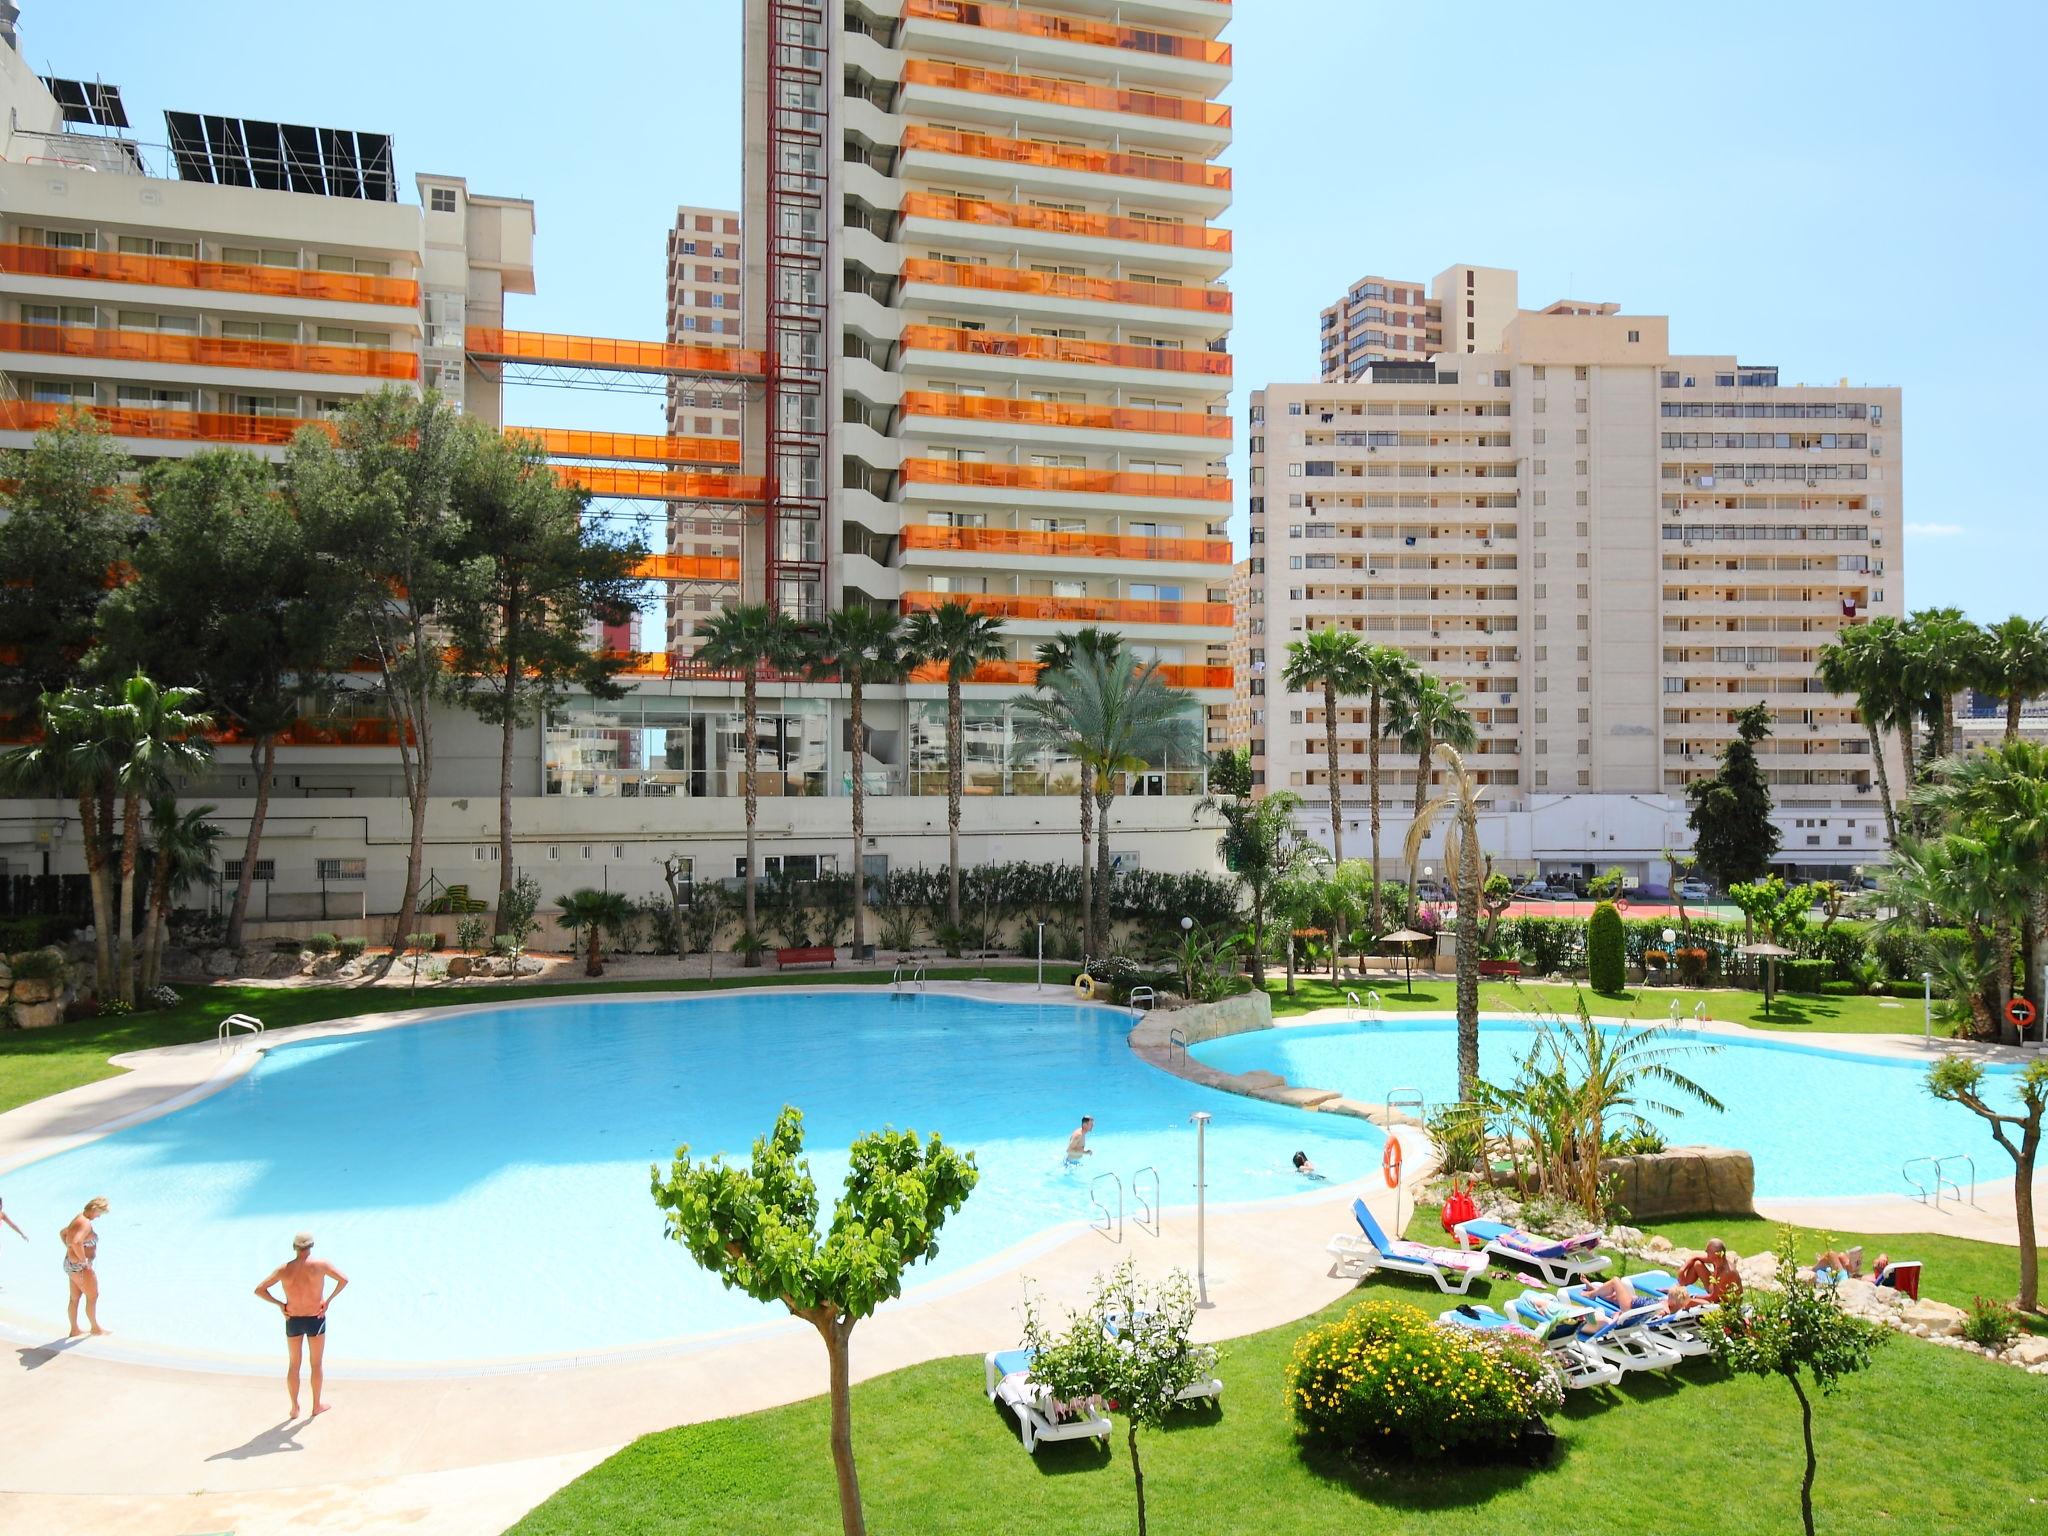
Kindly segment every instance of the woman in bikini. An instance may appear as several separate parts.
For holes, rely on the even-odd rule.
[[[97,1321],[98,1282],[95,1267],[97,1240],[94,1222],[110,1208],[105,1197],[93,1197],[60,1233],[65,1249],[63,1266],[69,1285],[68,1311],[70,1338],[86,1336],[77,1323],[81,1297],[85,1303],[89,1331],[93,1336],[107,1333]]]

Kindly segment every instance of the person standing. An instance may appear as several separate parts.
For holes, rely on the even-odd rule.
[[[87,1335],[78,1325],[79,1301],[84,1300],[90,1334],[96,1336],[106,1334],[97,1319],[99,1284],[96,1271],[97,1235],[94,1222],[111,1208],[106,1197],[93,1197],[60,1233],[65,1250],[63,1267],[69,1286],[68,1309],[69,1337],[78,1338]]]
[[[348,1284],[348,1278],[332,1264],[311,1257],[314,1237],[303,1231],[293,1238],[294,1257],[269,1274],[255,1289],[254,1295],[279,1308],[284,1315],[289,1354],[286,1375],[292,1419],[299,1416],[302,1353],[310,1340],[310,1375],[314,1417],[329,1410],[323,1399],[323,1371],[327,1308]],[[282,1284],[283,1298],[271,1294],[271,1287]],[[330,1278],[335,1283],[331,1292],[325,1289]]]
[[[1093,1116],[1083,1115],[1078,1127],[1070,1136],[1066,1149],[1065,1158],[1068,1163],[1077,1163],[1079,1159],[1092,1153],[1086,1144],[1087,1137],[1094,1125]]]

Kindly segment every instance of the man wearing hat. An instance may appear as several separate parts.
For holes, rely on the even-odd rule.
[[[286,1377],[293,1419],[299,1416],[301,1362],[304,1345],[310,1339],[313,1416],[328,1411],[322,1397],[323,1365],[327,1308],[349,1282],[333,1264],[311,1257],[314,1240],[310,1233],[302,1232],[293,1238],[294,1257],[267,1276],[254,1291],[257,1296],[284,1312],[289,1355]],[[272,1294],[272,1287],[282,1284],[283,1300]],[[334,1280],[333,1291],[326,1291],[326,1281]]]

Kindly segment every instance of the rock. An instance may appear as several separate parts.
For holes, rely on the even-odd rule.
[[[1910,1304],[1900,1316],[1911,1330],[1924,1330],[1923,1337],[1958,1338],[1969,1315],[1964,1310],[1945,1303],[1923,1298]]]
[[[1658,1234],[1650,1237],[1644,1247],[1646,1252],[1655,1253],[1668,1253],[1673,1251],[1673,1244],[1664,1235]],[[1618,1243],[1620,1239],[1618,1233],[1609,1233]]]
[[[2014,1363],[2030,1369],[2039,1368],[2048,1368],[2048,1337],[2035,1336],[2020,1339],[2007,1349],[2007,1357]]]
[[[5,955],[0,955],[0,992],[5,992],[11,983],[11,970]]]
[[[12,983],[11,998],[17,1005],[37,1005],[45,1003],[57,995],[57,985],[51,981],[34,977],[26,977]]]
[[[19,999],[19,984],[17,984],[17,995],[11,1009],[12,1020],[15,1027],[26,1030],[51,1026],[63,1022],[64,1006],[60,999],[31,1003],[24,1002]]]
[[[202,967],[208,977],[225,978],[238,974],[241,966],[240,958],[234,950],[219,948],[206,953]]]
[[[473,960],[467,956],[454,956],[447,961],[446,976],[452,980],[468,978],[472,974]]]
[[[1644,1242],[1644,1235],[1639,1229],[1629,1226],[1611,1226],[1608,1230],[1609,1241],[1617,1246],[1634,1249],[1640,1249]],[[1663,1240],[1666,1248],[1670,1246],[1667,1240]]]
[[[1636,1220],[1689,1216],[1753,1214],[1754,1168],[1749,1153],[1735,1149],[1695,1146],[1670,1148],[1660,1153],[1602,1160],[1602,1172],[1615,1179],[1615,1200]]]
[[[1768,1289],[1777,1287],[1779,1280],[1779,1260],[1775,1253],[1766,1252],[1737,1258],[1736,1267],[1738,1275],[1746,1285],[1762,1287]]]

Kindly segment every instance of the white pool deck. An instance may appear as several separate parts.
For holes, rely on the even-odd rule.
[[[281,1382],[224,1362],[183,1362],[130,1350],[120,1338],[121,1296],[102,1297],[109,1338],[68,1343],[10,1310],[9,1302],[57,1268],[52,1242],[0,1248],[0,1335],[13,1358],[0,1399],[0,1530],[18,1536],[163,1536],[176,1532],[299,1533],[408,1531],[423,1536],[494,1536],[555,1489],[643,1432],[770,1407],[823,1391],[824,1353],[810,1331],[789,1324],[775,1331],[594,1364],[365,1378],[348,1375],[346,1302],[336,1311],[330,1345],[330,1414],[288,1425]],[[1196,1265],[1193,1211],[1168,1209],[1158,1237],[1127,1226],[1121,1245],[1086,1229],[864,1321],[853,1337],[854,1367],[860,1379],[941,1356],[970,1355],[1015,1343],[1022,1275],[1053,1305],[1081,1301],[1094,1274],[1129,1255],[1148,1273]],[[1203,1337],[1220,1340],[1284,1324],[1320,1309],[1352,1288],[1326,1275],[1325,1241],[1346,1227],[1356,1186],[1279,1204],[1210,1213]],[[0,1179],[7,1169],[178,1107],[219,1087],[254,1061],[253,1050],[224,1054],[209,1043],[116,1057],[131,1071],[0,1115]],[[1976,1209],[1894,1200],[1765,1203],[1765,1214],[1858,1231],[1927,1231],[2013,1242],[2011,1179],[1981,1185]],[[279,1041],[395,1027],[451,1010],[424,1010],[276,1031]],[[1917,1038],[1801,1035],[1802,1043],[1927,1059]],[[946,984],[946,991],[1004,1001],[1029,1000],[1030,987]],[[979,1366],[961,1366],[961,1411],[980,1411]],[[1375,1179],[1366,1192],[1384,1221],[1393,1221],[1395,1196]],[[1282,1021],[1290,1025],[1345,1018],[1346,1009]],[[1422,1168],[1424,1146],[1411,1140],[1408,1168]],[[1980,1168],[2002,1156],[1986,1137]]]

